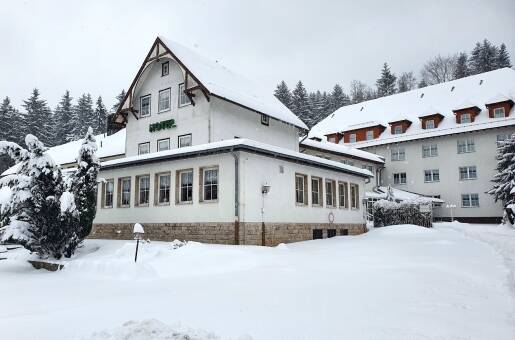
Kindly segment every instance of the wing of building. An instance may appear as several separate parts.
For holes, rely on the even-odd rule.
[[[374,177],[370,169],[305,153],[299,151],[299,137],[307,131],[306,125],[278,100],[270,91],[235,73],[220,63],[201,56],[197,51],[159,36],[152,44],[133,80],[115,116],[117,123],[125,127],[124,156],[103,161],[100,174],[104,181],[99,186],[97,212],[91,237],[132,239],[132,225],[139,223],[144,224],[146,237],[162,240],[182,239],[216,243],[272,245],[287,242],[360,233],[365,230],[364,208],[365,184]],[[383,162],[378,156],[346,147],[348,153],[376,164]]]
[[[495,203],[486,192],[490,187],[495,172],[497,143],[515,132],[515,117],[513,110],[515,95],[515,71],[507,68],[497,70],[386,97],[342,107],[315,126],[309,134],[312,139],[323,139],[339,145],[351,146],[377,155],[385,159],[384,168],[378,173],[376,185],[392,186],[398,189],[439,198],[447,202],[438,209],[437,214],[442,218],[450,218],[451,212],[447,205],[457,205],[453,214],[462,220],[475,221],[497,221],[502,215],[501,203]]]

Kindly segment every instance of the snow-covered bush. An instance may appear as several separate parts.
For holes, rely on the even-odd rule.
[[[496,173],[493,180],[494,184],[493,188],[488,191],[489,194],[493,195],[495,201],[502,201],[505,209],[503,221],[505,223],[509,222],[511,225],[515,225],[515,211],[512,209],[515,204],[515,134],[513,134],[504,141],[500,141],[498,146],[497,163]]]
[[[426,199],[421,198],[419,199],[399,202],[384,200],[380,200],[374,203],[373,208],[374,227],[382,227],[390,225],[409,224],[413,224],[428,227],[432,226],[432,217],[430,212],[420,212],[420,206],[431,204],[431,201]]]
[[[94,217],[94,203],[83,197],[89,197],[96,185],[96,175],[98,171],[98,163],[94,154],[96,149],[90,146],[94,141],[89,132],[79,155],[78,170],[69,178],[64,178],[59,168],[54,162],[50,156],[45,153],[46,149],[42,143],[33,135],[27,135],[25,141],[27,149],[22,148],[18,144],[9,142],[0,142],[0,154],[8,154],[18,165],[18,170],[16,174],[6,176],[0,180],[0,191],[7,187],[10,191],[10,200],[3,202],[0,224],[1,242],[9,241],[21,244],[29,250],[36,253],[41,257],[50,257],[59,258],[63,256],[70,257],[85,236],[85,231],[91,228],[92,216]],[[92,157],[83,157],[84,153]],[[85,173],[83,169],[92,169]]]
[[[187,241],[182,241],[175,239],[175,240],[171,242],[172,250],[175,250],[180,248],[186,245],[187,243]]]

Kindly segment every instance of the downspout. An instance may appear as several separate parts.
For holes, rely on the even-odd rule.
[[[234,169],[235,177],[234,175],[235,180],[234,185],[235,190],[234,193],[234,209],[235,223],[234,221],[235,229],[235,243],[237,246],[240,242],[240,206],[239,201],[240,185],[239,180],[240,182],[239,165],[239,153],[232,151],[231,153],[234,159]],[[243,238],[245,244],[245,237],[244,239]]]
[[[382,172],[385,168],[385,167],[383,164],[382,166],[377,168],[376,173],[376,185],[374,189],[378,188],[379,187],[381,182]]]

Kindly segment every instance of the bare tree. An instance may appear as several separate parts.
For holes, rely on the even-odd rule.
[[[458,57],[457,55],[443,56],[439,55],[428,61],[423,67],[421,74],[422,79],[424,80],[426,84],[431,85],[453,80]]]
[[[377,94],[374,90],[364,83],[360,81],[356,80],[353,80],[350,85],[350,95],[351,103],[353,104],[377,98]]]
[[[404,92],[412,90],[416,88],[416,79],[412,72],[411,71],[409,72],[405,72],[400,75],[397,82],[398,90],[400,92]]]

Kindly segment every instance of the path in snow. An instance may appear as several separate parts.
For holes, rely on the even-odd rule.
[[[491,245],[474,239],[474,227],[463,231],[463,225],[438,224],[434,230],[405,225],[377,229],[361,236],[348,236],[284,245],[272,248],[245,246],[227,246],[192,243],[173,251],[170,243],[156,242],[142,245],[137,265],[133,263],[134,242],[88,240],[78,256],[68,262],[65,271],[54,273],[33,270],[24,260],[27,256],[24,251],[13,252],[8,260],[0,262],[0,336],[7,339],[101,339],[98,334],[104,334],[106,339],[134,339],[155,327],[157,331],[177,330],[177,322],[196,330],[192,334],[215,334],[222,339],[450,339],[515,339],[515,323],[512,294],[507,283],[507,262]],[[148,327],[148,321],[126,323],[130,320],[154,320],[158,325]],[[504,237],[492,232],[490,238],[499,240]],[[507,258],[515,251],[506,246]]]

